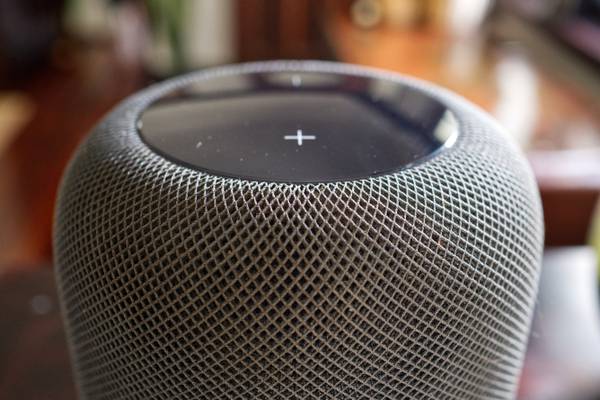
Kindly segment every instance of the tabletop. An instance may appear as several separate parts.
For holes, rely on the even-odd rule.
[[[546,250],[544,259],[543,271],[530,341],[521,382],[519,399],[536,400],[569,400],[589,399],[600,393],[600,311],[596,290],[597,286],[596,256],[590,247],[563,247]],[[52,269],[39,267],[31,269],[20,268],[0,275],[0,309],[2,313],[0,320],[0,399],[41,400],[69,400],[77,398],[56,292]]]

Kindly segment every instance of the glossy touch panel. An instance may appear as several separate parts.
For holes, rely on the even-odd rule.
[[[458,133],[457,122],[446,106],[423,93],[394,81],[339,73],[298,71],[250,73],[221,77],[197,82],[171,92],[156,101],[141,114],[138,124],[141,137],[153,150],[173,161],[213,174],[253,180],[298,183],[310,183],[361,179],[389,173],[408,167],[434,155],[452,144]]]

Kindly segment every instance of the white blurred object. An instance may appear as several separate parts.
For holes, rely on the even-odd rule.
[[[148,4],[151,32],[144,53],[145,64],[153,73],[162,76],[219,64],[232,63],[236,58],[236,2],[232,0],[185,0],[180,3],[171,3],[167,0],[163,0]]]
[[[448,59],[448,68],[453,78],[462,81],[469,81],[476,74],[479,67],[483,44],[483,37],[479,31],[482,23],[493,4],[493,0],[449,0],[447,5],[446,12],[447,23],[448,29],[453,39],[449,48]]]
[[[66,9],[65,20],[65,26],[67,31],[79,37],[89,40],[100,38],[110,37],[112,29],[111,25],[112,13],[109,1],[103,0],[77,0],[75,1],[70,1]]]
[[[596,191],[600,184],[600,147],[595,148],[555,151],[557,150],[540,150],[528,151],[528,159],[532,167],[538,183],[543,186],[555,190],[589,190]]]
[[[461,37],[469,36],[476,33],[492,5],[494,0],[449,0],[447,7],[448,24],[450,31],[454,36]]]
[[[522,147],[527,147],[533,135],[538,116],[538,83],[536,75],[528,61],[522,56],[518,54],[508,54],[500,60],[495,70],[498,94],[498,101],[495,108],[494,114],[497,119]]]
[[[597,398],[600,387],[600,311],[597,288],[598,279],[597,270],[597,259],[591,247],[565,247],[546,250],[544,257],[538,300],[522,383],[521,395],[524,400],[573,400]]]
[[[236,57],[236,40],[235,1],[229,0],[189,0],[185,2],[186,12],[184,17],[182,37],[183,52],[187,68],[197,68],[233,62]]]
[[[137,5],[131,2],[123,2],[115,7],[114,19],[115,43],[115,49],[118,60],[126,64],[133,65],[139,62],[143,57],[143,53],[146,36],[145,21],[142,14],[140,13]]]
[[[447,67],[453,80],[464,82],[470,82],[476,74],[481,64],[481,56],[484,43],[480,36],[475,35],[457,39],[452,42],[448,49]]]

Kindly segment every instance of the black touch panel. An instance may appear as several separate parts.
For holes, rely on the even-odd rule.
[[[456,120],[443,104],[422,92],[393,81],[346,74],[298,71],[250,73],[216,78],[197,82],[171,92],[149,106],[138,121],[141,137],[154,150],[173,161],[214,174],[254,180],[298,183],[321,182],[360,179],[393,172],[414,164],[451,145],[459,132]]]

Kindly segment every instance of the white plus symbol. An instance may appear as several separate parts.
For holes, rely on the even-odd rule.
[[[288,135],[284,136],[285,141],[286,140],[293,140],[297,141],[298,146],[302,146],[303,142],[303,140],[316,140],[316,136],[312,135],[303,135],[302,130],[298,128],[296,135]]]

